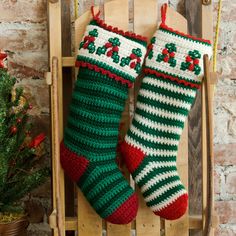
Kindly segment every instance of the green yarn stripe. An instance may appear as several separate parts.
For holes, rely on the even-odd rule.
[[[192,103],[194,99],[194,97],[183,95],[185,94],[180,94],[172,91],[170,92],[169,90],[159,87],[154,87],[153,85],[153,87],[148,84],[142,83],[141,88],[147,90],[148,90],[155,93],[164,95],[170,97],[170,98],[179,99],[186,101],[188,103]]]
[[[101,166],[98,168],[96,168],[97,166],[93,168],[94,167],[89,167],[88,170],[88,172],[90,176],[89,180],[86,175],[83,175],[78,183],[78,185],[85,194],[89,193],[95,186],[100,183],[97,183],[96,181],[97,177],[98,179],[100,175],[101,177],[102,172],[106,172],[106,174],[109,176],[113,176],[111,175],[117,174],[117,167],[112,163],[106,162],[110,164],[109,165],[108,168],[104,171],[102,166]],[[87,178],[87,181],[84,180],[86,180]]]
[[[176,86],[176,82],[174,81],[172,81],[168,79],[166,79],[162,77],[158,77],[152,74],[148,74],[147,76],[146,74],[146,77],[151,78],[154,80],[158,80],[170,85],[174,86],[175,88]],[[195,88],[187,87],[186,85],[182,84],[178,84],[177,86],[182,89],[184,89],[188,91],[192,91],[196,92],[197,89]],[[150,86],[152,86],[151,84]],[[170,92],[172,92],[171,90]]]
[[[99,209],[97,210],[98,214],[99,214],[104,218],[105,218],[110,215],[110,212],[114,212],[117,208],[117,206],[121,206],[123,202],[125,202],[133,193],[133,191],[131,187],[126,186],[126,188],[124,188],[122,192],[117,193],[113,198]],[[93,206],[95,207],[94,204]]]
[[[76,122],[76,120],[72,118],[71,118],[69,119],[68,120],[68,125],[70,125],[74,127],[76,129],[80,129],[84,131],[92,133],[99,136],[101,135],[102,136],[106,136],[110,138],[110,137],[115,136],[117,137],[118,133],[118,131],[108,127],[108,128],[105,129],[105,135],[104,134],[99,127],[90,125],[89,123],[83,122]]]
[[[161,123],[165,122],[169,125],[172,126],[176,126],[182,128],[184,127],[184,123],[181,121],[179,121],[168,118],[153,114],[150,113],[145,111],[138,108],[136,110],[136,114],[138,114],[146,118],[147,119],[151,120],[155,120],[155,122]]]
[[[168,178],[161,180],[158,182],[157,182],[153,185],[152,186],[152,187],[147,190],[148,191],[143,192],[143,196],[146,197],[152,194],[154,190],[154,189],[158,189],[162,188],[167,185],[171,182],[177,181],[180,180],[179,176],[177,175],[173,176],[172,176]]]
[[[178,185],[173,188],[169,189],[164,193],[159,196],[158,195],[155,199],[148,202],[147,201],[147,206],[149,206],[149,207],[154,205],[159,204],[166,201],[168,198],[169,197],[170,197],[175,194],[179,191],[181,190],[185,190],[184,186],[182,185]]]
[[[112,160],[115,158],[111,158],[115,155],[116,155],[116,150],[110,149],[95,149],[83,144],[78,142],[79,143],[72,142],[75,140],[71,140],[66,138],[64,140],[65,145],[73,152],[75,153],[79,153],[81,156],[85,156],[91,160],[102,161],[108,160]],[[99,155],[102,151],[104,153],[100,155]]]
[[[144,138],[140,137],[129,130],[128,133],[129,137],[131,137],[133,139],[149,148],[154,148],[158,150],[164,150],[177,151],[178,149],[178,147],[174,145],[161,144],[158,142],[154,142],[145,140]]]
[[[149,104],[151,106],[157,107],[161,109],[164,109],[169,112],[173,112],[178,113],[183,115],[187,115],[188,114],[188,110],[183,108],[173,106],[157,101],[155,101],[149,98],[147,98],[139,94],[138,96],[138,100],[139,102]]]

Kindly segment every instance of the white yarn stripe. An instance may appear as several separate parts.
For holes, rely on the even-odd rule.
[[[196,91],[191,89],[188,89],[188,87],[185,88],[162,81],[153,78],[148,76],[145,76],[142,82],[142,83],[151,85],[153,86],[162,88],[167,90],[173,92],[181,94],[192,97],[193,99],[196,95]]]
[[[164,185],[160,188],[151,193],[151,194],[143,199],[147,202],[148,202],[153,200],[160,196],[166,192],[170,189],[171,189],[177,186],[182,185],[182,182],[179,180],[175,181],[174,181],[165,185]]]
[[[162,174],[158,174],[151,179],[141,187],[142,192],[145,192],[153,186],[159,182],[165,179],[176,176],[176,177],[178,176],[179,177],[178,173],[176,172],[178,171],[169,171]],[[141,180],[140,178],[139,182]],[[175,164],[176,166],[176,161]],[[150,173],[149,169],[148,170]],[[143,180],[143,177],[142,178]]]
[[[151,114],[153,114],[162,117],[170,119],[175,120],[182,122],[185,122],[186,118],[186,116],[181,114],[172,112],[162,109],[157,108],[140,102],[137,103],[137,108],[141,109],[142,110]]]
[[[180,135],[182,134],[183,129],[181,127],[173,126],[156,122],[146,118],[136,113],[134,117],[135,120],[142,125],[147,127],[150,128],[161,131],[175,134]]]
[[[166,207],[175,201],[180,197],[185,194],[187,194],[187,191],[184,189],[183,189],[179,191],[170,196],[164,201],[155,205],[151,206],[150,205],[151,210],[155,212],[155,211],[159,211]]]
[[[187,110],[190,110],[192,104],[190,103],[188,103],[182,100],[176,99],[169,97],[166,96],[161,94],[156,93],[143,89],[142,88],[139,92],[139,96],[140,95],[147,98],[151,98],[153,100],[166,104],[174,106],[178,108],[183,108]]]
[[[142,190],[143,192],[145,191],[153,185],[153,184],[158,182],[166,178],[168,178],[174,176],[178,176],[178,175],[177,171],[168,171],[163,174],[157,175],[151,180],[146,183],[146,184],[142,186]],[[152,171],[156,168],[154,165],[146,165],[142,170],[134,179],[135,183],[137,183],[137,184],[144,178]],[[176,167],[176,162],[172,162],[174,167],[175,165]]]
[[[131,132],[137,136],[147,141],[153,142],[156,143],[169,145],[176,146],[179,144],[179,141],[177,140],[167,138],[160,136],[155,136],[142,131],[142,130],[137,129],[136,127],[132,125],[130,129]]]
[[[130,135],[126,135],[125,140],[127,143],[131,145],[141,149],[146,155],[153,156],[162,156],[164,157],[175,156],[177,155],[177,151],[161,150],[157,148],[154,149],[152,148],[147,147],[131,138],[131,137],[128,136]]]

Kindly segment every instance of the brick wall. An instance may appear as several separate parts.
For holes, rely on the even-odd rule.
[[[216,209],[220,217],[220,225],[217,231],[216,235],[225,236],[231,236],[236,235],[236,79],[236,65],[235,61],[236,57],[236,35],[235,31],[236,27],[236,1],[231,1],[223,0],[222,15],[222,20],[220,29],[218,64],[218,70],[222,71],[215,95],[215,108],[214,113],[215,129],[214,127],[215,136],[214,140],[215,146],[215,191]],[[214,17],[216,17],[216,13],[217,1],[214,1]]]
[[[231,236],[236,235],[236,138],[236,82],[232,79],[236,79],[235,61],[236,57],[235,53],[236,39],[235,29],[236,29],[236,1],[223,0],[222,22],[221,26],[219,47],[218,66],[222,73],[219,83],[216,90],[214,115],[215,113],[215,189],[216,209],[220,216],[220,225],[217,231],[216,235],[225,236]],[[24,85],[25,90],[31,101],[34,107],[32,114],[41,131],[49,133],[49,113],[47,87],[43,78],[43,72],[47,70],[48,61],[47,60],[48,53],[47,42],[47,19],[46,0],[1,0],[0,5],[0,48],[8,51],[9,55],[9,69],[10,73],[18,78],[19,84]],[[46,223],[47,219],[47,214],[50,210],[50,183],[47,183],[32,193],[31,199],[28,203],[29,208],[37,208],[37,214],[32,213],[32,221],[36,223],[30,224],[29,235],[50,235],[50,230]],[[79,8],[80,14],[91,5],[92,2],[96,4],[102,4],[104,0],[79,0]],[[172,0],[169,1],[172,6],[178,9],[183,2],[182,0]],[[214,0],[214,13],[216,13],[216,0]]]

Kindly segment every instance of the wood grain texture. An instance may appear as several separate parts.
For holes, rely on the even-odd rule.
[[[70,4],[70,0],[61,0],[61,4],[62,32],[62,56],[71,56],[71,23]],[[69,110],[69,106],[71,99],[73,85],[72,74],[72,68],[68,67],[62,69],[63,83],[63,112],[64,128],[65,126],[67,121],[67,117]],[[65,212],[66,216],[74,216],[74,184],[65,174],[65,206],[66,204]]]
[[[64,198],[65,200],[64,191],[64,174],[62,169],[60,165],[59,165],[57,170],[57,165],[59,156],[58,152],[59,146],[63,136],[63,110],[62,77],[62,63],[61,59],[62,57],[61,28],[61,1],[59,0],[58,2],[53,4],[48,2],[49,22],[49,55],[50,67],[51,71],[53,68],[52,64],[53,58],[57,58],[57,68],[58,66],[57,75],[57,85],[56,90],[57,90],[56,94],[54,85],[51,86],[51,115],[52,123],[51,127],[52,131],[52,151],[51,149],[52,157],[52,172],[53,178],[52,182],[53,190],[53,206],[54,212],[58,213],[57,207],[60,203],[61,217],[60,222],[60,226],[62,233],[58,232],[58,230],[54,228],[54,236],[65,236],[65,211]],[[58,126],[54,121],[57,116]],[[55,105],[55,101],[57,101],[57,108]],[[58,133],[54,133],[56,128]],[[60,183],[60,188],[58,187]]]

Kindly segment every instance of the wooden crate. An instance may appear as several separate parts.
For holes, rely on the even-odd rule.
[[[188,212],[180,219],[173,221],[163,220],[156,216],[147,208],[139,191],[137,190],[140,201],[138,214],[134,222],[126,225],[116,225],[109,223],[103,221],[95,212],[84,197],[80,190],[76,188],[76,217],[65,217],[65,204],[64,174],[60,164],[59,144],[63,137],[63,88],[62,67],[73,67],[75,60],[73,57],[62,57],[61,26],[61,0],[50,0],[48,5],[49,13],[49,26],[50,64],[51,72],[47,73],[47,81],[51,88],[52,140],[53,193],[53,211],[50,217],[50,225],[52,228],[55,236],[59,235],[64,236],[66,230],[76,231],[78,236],[100,236],[104,232],[109,236],[130,236],[131,232],[135,232],[137,236],[156,236],[160,235],[173,236],[181,235],[182,236],[189,235],[190,229],[203,229],[207,196],[206,180],[204,183],[203,192],[203,205],[204,207],[202,215],[196,216],[189,216]],[[135,33],[147,36],[149,41],[156,29],[159,11],[157,9],[157,0],[134,0],[134,31]],[[129,18],[129,7],[128,0],[116,0],[107,2],[104,6],[104,18],[106,23],[116,26],[124,30],[128,30]],[[181,138],[178,156],[178,168],[182,181],[187,188],[188,184],[188,138],[187,121]],[[140,83],[138,80],[133,89],[130,90],[130,95],[124,112],[122,116],[123,131],[126,131],[130,123],[131,117],[131,113],[134,109],[134,103]],[[170,26],[183,32],[187,32],[187,22],[185,18],[171,8],[168,7],[166,23]],[[92,18],[91,12],[89,11],[78,18],[75,23],[75,45],[77,49],[82,37],[86,26]],[[207,164],[205,160],[203,162],[203,180],[206,179]],[[127,174],[128,181],[131,177]]]

